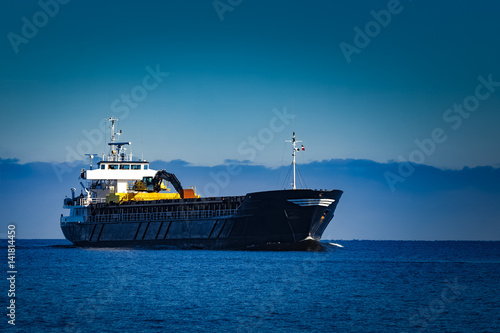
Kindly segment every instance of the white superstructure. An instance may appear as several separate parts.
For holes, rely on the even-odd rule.
[[[87,212],[86,207],[93,203],[105,203],[107,194],[122,193],[132,193],[137,192],[136,189],[137,182],[147,179],[151,180],[158,171],[149,168],[149,162],[145,161],[134,161],[132,154],[125,154],[126,149],[124,146],[130,145],[130,142],[120,142],[116,141],[117,137],[122,134],[122,131],[115,131],[115,122],[119,120],[112,117],[108,119],[111,123],[111,138],[109,143],[110,149],[107,156],[97,163],[97,167],[93,169],[92,160],[96,154],[87,154],[90,158],[90,170],[81,169],[80,178],[88,182],[80,182],[82,189],[80,196],[75,196],[76,189],[72,188],[72,198],[65,199],[63,208],[71,209],[68,217],[61,217],[61,222],[79,221],[84,218]]]
[[[113,180],[116,184],[115,192],[124,193],[128,192],[129,185],[136,181],[141,180],[145,177],[154,177],[157,171],[155,170],[149,169],[149,162],[131,162],[127,161],[119,162],[114,162],[102,161],[98,163],[98,169],[90,170],[86,170],[83,178],[89,180],[98,181]]]

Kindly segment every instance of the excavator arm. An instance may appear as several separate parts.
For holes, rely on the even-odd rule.
[[[184,190],[180,182],[177,177],[173,173],[169,173],[165,170],[159,170],[155,175],[153,181],[154,191],[159,192],[161,188],[161,184],[162,180],[166,180],[166,181],[171,183],[177,192],[178,192],[182,199],[189,198],[195,198],[194,190],[190,189]]]

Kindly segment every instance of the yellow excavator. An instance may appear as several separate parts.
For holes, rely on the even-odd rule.
[[[194,198],[198,197],[195,194],[193,189],[183,189],[181,184],[177,177],[173,174],[169,173],[165,170],[161,170],[156,173],[154,177],[144,177],[142,181],[137,181],[134,185],[134,190],[139,191],[147,191],[148,193],[159,192],[167,189],[166,185],[164,181],[170,182],[173,186],[182,199]]]
[[[175,175],[164,170],[161,170],[156,173],[154,177],[145,177],[141,180],[136,181],[131,189],[137,192],[121,193],[111,193],[107,195],[107,202],[121,203],[125,201],[144,201],[155,200],[178,199],[188,199],[199,198],[199,197],[192,188],[184,189],[178,179]],[[158,193],[163,190],[168,190],[165,182],[170,182],[178,193]]]

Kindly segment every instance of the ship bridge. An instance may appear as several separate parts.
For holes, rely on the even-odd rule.
[[[92,170],[87,170],[82,173],[82,178],[89,180],[117,180],[117,185],[116,192],[127,192],[127,183],[130,181],[136,181],[141,180],[145,177],[154,177],[157,171],[149,168],[149,162],[145,161],[99,161],[96,169]]]

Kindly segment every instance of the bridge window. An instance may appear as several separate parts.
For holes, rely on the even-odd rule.
[[[141,165],[132,165],[132,170],[140,170],[141,169]]]
[[[129,170],[130,169],[130,165],[120,165],[120,169]]]
[[[148,165],[144,165],[144,170],[148,170]]]
[[[118,170],[116,169],[118,169],[118,165],[110,165],[112,164],[108,165],[108,169]]]
[[[100,168],[103,170],[105,169],[105,165],[103,163]]]

